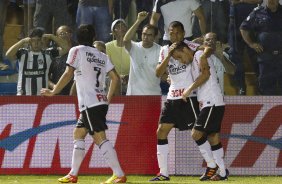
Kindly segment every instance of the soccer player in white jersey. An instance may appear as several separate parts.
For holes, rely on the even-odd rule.
[[[196,94],[192,94],[187,98],[189,102],[184,102],[182,99],[182,94],[187,86],[193,83],[191,72],[191,64],[182,63],[172,57],[172,48],[167,45],[161,48],[159,59],[159,64],[157,65],[156,72],[157,77],[164,75],[167,71],[170,77],[171,83],[167,96],[167,100],[165,103],[160,116],[159,124],[157,132],[157,153],[158,163],[160,170],[159,174],[155,177],[149,181],[163,181],[170,180],[168,170],[168,157],[169,151],[168,140],[167,136],[172,128],[177,128],[180,130],[187,130],[192,128],[197,116],[199,112],[197,99],[196,98]],[[183,25],[179,21],[175,21],[170,24],[169,29],[170,40],[172,43],[182,41],[184,38],[185,33]],[[187,42],[188,45],[195,49],[196,49],[198,45],[194,45],[190,42]]]
[[[204,37],[196,38],[198,39],[192,40],[194,41],[205,46],[207,46],[211,48],[212,50],[212,55],[209,57],[213,62],[216,72],[219,82],[223,95],[224,93],[224,73],[231,74],[229,75],[234,75],[236,68],[236,66],[228,59],[223,55],[223,50],[221,42],[217,41],[217,37],[216,33],[211,32],[204,34]]]
[[[80,116],[74,131],[74,146],[72,160],[72,167],[70,172],[65,176],[58,179],[59,182],[66,183],[76,183],[79,169],[85,154],[85,138],[88,133],[91,135],[96,145],[98,145],[110,167],[113,171],[113,176],[102,184],[117,183],[125,183],[127,179],[122,169],[121,169],[115,149],[106,137],[105,130],[108,128],[106,124],[106,116],[108,109],[108,105],[112,98],[115,90],[119,82],[119,77],[115,70],[113,65],[107,55],[97,50],[96,48],[92,47],[93,39],[95,36],[94,28],[90,25],[82,25],[78,28],[77,35],[79,46],[74,47],[69,51],[69,55],[67,61],[68,66],[53,90],[45,89],[41,89],[41,94],[47,96],[52,96],[60,92],[60,91],[69,81],[74,76],[76,84]],[[112,80],[111,82],[108,94],[104,92],[104,85],[107,73]],[[89,85],[89,81],[93,81],[94,85]]]
[[[180,42],[175,45],[174,50],[172,54],[173,58],[177,59],[183,63],[192,63],[192,75],[194,82],[186,88],[182,95],[183,100],[187,102],[187,97],[195,90],[197,89],[197,96],[200,106],[200,113],[196,122],[192,130],[192,137],[197,144],[203,157],[207,163],[207,169],[205,174],[201,178],[201,180],[212,180],[216,181],[221,180],[227,180],[229,173],[225,166],[223,158],[224,154],[223,148],[220,141],[220,135],[221,123],[224,115],[225,105],[223,95],[219,85],[216,72],[212,60],[208,58],[207,54],[202,51],[197,51],[196,53],[189,48],[187,46],[184,42]],[[219,167],[219,174],[214,174],[218,167]]]
[[[132,41],[133,38],[141,22],[145,20],[148,15],[148,12],[143,11],[138,13],[137,19],[130,29],[129,29],[124,37],[124,45],[130,56],[130,68],[128,86],[126,95],[161,95],[160,78],[155,75],[155,69],[157,65],[161,46],[153,42],[158,34],[158,30],[157,27],[148,24],[143,27],[142,32],[142,42],[136,42]]]

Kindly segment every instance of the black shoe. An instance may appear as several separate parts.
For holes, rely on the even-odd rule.
[[[204,181],[208,180],[213,176],[215,175],[218,169],[218,166],[215,167],[217,168],[212,168],[208,167],[206,168],[206,172],[200,177],[200,181]]]
[[[226,168],[226,175],[223,177],[218,174],[211,177],[210,180],[215,181],[217,181],[228,180],[229,172],[228,168],[227,170]]]
[[[156,176],[149,180],[150,181],[169,181],[170,179],[170,178],[159,173],[158,172],[157,176]]]

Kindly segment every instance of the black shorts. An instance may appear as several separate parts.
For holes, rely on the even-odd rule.
[[[161,113],[159,123],[165,123],[174,124],[174,127],[179,129],[180,130],[185,130],[192,129],[199,113],[199,105],[196,97],[189,97],[188,99],[187,97],[187,102],[183,101],[183,99],[171,100],[167,100],[164,104],[164,106]]]
[[[80,115],[80,116],[76,125],[77,128],[86,128],[89,132],[90,135],[93,135],[95,131],[96,132],[104,131],[108,128],[106,124],[106,117],[108,109],[108,105],[99,105],[87,109],[81,112]]]
[[[194,129],[207,133],[207,135],[211,134],[212,133],[216,133],[220,132],[221,128],[221,125],[224,114],[225,108],[225,106],[213,106],[211,107],[205,107],[201,110],[198,118],[194,126]]]

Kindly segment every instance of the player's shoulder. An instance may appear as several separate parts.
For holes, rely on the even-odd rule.
[[[253,9],[254,13],[255,12],[261,11],[265,9],[265,7],[261,5],[258,6]]]
[[[184,39],[183,41],[191,50],[196,51],[200,45],[201,44],[195,43],[195,42]]]
[[[154,42],[153,44],[153,48],[159,49],[160,50],[162,46],[157,43]]]
[[[197,50],[194,55],[195,56],[201,56],[199,55],[203,54],[204,51],[202,50]]]
[[[166,45],[161,46],[161,50],[168,50],[169,49],[169,45],[168,44]]]
[[[75,46],[70,49],[70,52],[77,51],[83,48],[85,46],[81,45],[77,45],[79,46]]]
[[[19,51],[18,52],[22,54],[26,54],[26,53],[30,52],[29,49],[25,48],[21,48],[17,50]]]
[[[266,7],[261,5],[260,5],[256,7],[255,7],[250,14],[250,16],[256,16],[262,13],[264,14],[265,11],[266,13]]]

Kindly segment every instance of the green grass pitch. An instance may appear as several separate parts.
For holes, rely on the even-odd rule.
[[[200,182],[199,177],[191,176],[171,176],[171,181],[163,182],[147,182],[153,176],[149,176],[129,175],[127,184],[146,184],[150,183],[163,184],[206,184],[217,183],[222,184],[220,183],[233,184],[278,184],[282,183],[282,176],[230,176],[228,181],[219,181],[221,182],[214,181]],[[63,176],[45,175],[0,175],[0,184],[58,184],[57,179]],[[104,181],[111,176],[101,175],[84,175],[79,177],[78,184],[99,184]]]

